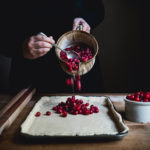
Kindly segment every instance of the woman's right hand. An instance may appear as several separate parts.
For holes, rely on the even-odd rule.
[[[48,51],[49,52],[52,47],[52,44],[55,43],[55,42],[52,36],[48,37],[38,34],[39,35],[33,36],[32,36],[23,43],[23,56],[28,59],[35,59],[45,55]]]

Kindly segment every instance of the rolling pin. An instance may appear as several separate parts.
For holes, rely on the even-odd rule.
[[[3,130],[9,128],[14,121],[23,109],[31,99],[35,92],[36,91],[35,88],[29,87],[30,88],[26,88],[22,90],[7,104],[0,112],[0,135],[2,134]]]

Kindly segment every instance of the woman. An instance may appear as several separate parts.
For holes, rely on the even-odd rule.
[[[2,53],[13,58],[11,72],[11,88],[15,91],[32,84],[34,86],[41,92],[72,92],[72,89],[71,89],[65,85],[65,78],[69,75],[66,75],[60,67],[58,60],[56,57],[52,44],[64,33],[72,29],[75,30],[79,23],[83,23],[83,30],[90,33],[91,29],[95,27],[103,20],[104,14],[104,10],[103,5],[101,0],[92,0],[94,1],[86,0],[63,0],[65,1],[57,0],[54,1],[46,0],[44,2],[30,1],[17,1],[9,3],[9,6],[6,4],[1,5],[4,9],[2,17],[2,25],[4,30],[1,31],[2,35]],[[91,71],[82,77],[82,92],[99,92],[102,90],[101,83],[102,85],[100,69],[98,60],[96,58],[96,62],[94,66]],[[39,32],[43,32],[49,37],[43,37],[42,35],[38,35]]]

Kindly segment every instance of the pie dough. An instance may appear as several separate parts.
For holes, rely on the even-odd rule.
[[[111,102],[108,97],[92,97],[76,96],[76,99],[82,99],[84,103],[89,103],[90,105],[94,105],[98,107],[99,109],[99,113],[95,113],[88,115],[81,115],[83,114],[73,115],[68,113],[67,117],[61,117],[61,115],[55,112],[52,108],[62,101],[65,102],[69,96],[52,96],[50,97],[46,96],[44,97],[43,97],[37,102],[32,110],[24,122],[21,126],[21,133],[30,135],[35,136],[82,136],[99,135],[103,134],[104,135],[114,135],[120,133],[122,133],[128,131],[128,127],[124,124],[123,124],[121,116],[115,111]],[[36,117],[35,115],[37,111],[41,112],[41,116],[40,117]],[[45,115],[46,111],[50,111],[51,112],[50,116]]]

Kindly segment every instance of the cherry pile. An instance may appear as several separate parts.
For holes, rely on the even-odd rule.
[[[75,96],[74,96],[67,98],[67,101],[65,102],[61,102],[56,106],[53,107],[53,110],[62,115],[62,117],[67,117],[68,112],[69,114],[78,115],[78,114],[89,115],[94,113],[98,113],[99,111],[98,107],[93,105],[89,106],[89,103],[85,103],[84,105],[83,100],[76,99]]]
[[[73,51],[73,50],[78,53],[81,58],[68,59],[66,53],[63,51],[60,52],[60,55],[61,59],[65,61],[66,63],[67,68],[69,72],[76,71],[79,69],[79,63],[81,62],[85,62],[93,58],[93,55],[91,49],[86,46],[74,46],[76,47],[71,47],[64,49],[67,51]],[[74,86],[74,82],[76,82],[76,86],[78,90],[81,90],[81,81],[80,76],[77,76],[75,79],[71,78],[69,79],[68,77],[66,80],[66,85]]]
[[[125,97],[129,100],[140,102],[150,102],[150,92],[146,92],[141,91],[134,93],[127,96]]]
[[[65,61],[68,69],[68,71],[73,72],[71,71],[75,71],[79,69],[79,63],[81,62],[85,62],[91,59],[92,59],[93,55],[90,49],[90,48],[83,46],[84,47],[80,46],[74,46],[76,47],[71,47],[64,49],[67,51],[74,51],[78,53],[81,58],[78,58],[68,59],[66,53],[63,51],[60,52],[60,55],[61,59]]]

